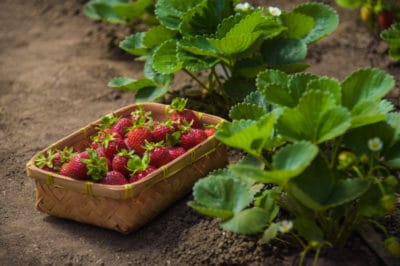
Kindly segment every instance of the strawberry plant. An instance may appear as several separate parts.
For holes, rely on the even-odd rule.
[[[217,139],[229,146],[243,150],[248,153],[241,161],[226,168],[212,172],[209,176],[197,182],[193,189],[194,200],[188,204],[200,213],[221,219],[220,225],[223,229],[242,234],[260,234],[262,242],[266,243],[275,238],[292,239],[302,247],[300,265],[308,251],[315,250],[316,260],[322,248],[343,245],[357,227],[367,223],[380,226],[377,220],[395,209],[397,204],[398,180],[394,171],[400,168],[400,113],[394,111],[394,106],[383,98],[393,87],[395,82],[393,77],[377,69],[366,68],[354,72],[342,82],[335,79],[304,73],[290,75],[278,70],[265,70],[257,76],[257,90],[251,93],[241,102],[232,107],[230,111],[231,122],[224,122],[216,133]],[[399,243],[393,240],[389,248],[397,252]]]
[[[353,9],[358,8],[360,9],[360,17],[363,22],[372,30],[384,30],[390,27],[396,20],[400,20],[400,6],[396,0],[336,0],[336,3],[340,6],[347,8]]]
[[[129,24],[133,25],[139,20],[148,24],[152,24],[156,23],[154,16],[154,0],[139,0],[135,1],[127,0],[91,0],[85,4],[84,9],[84,13],[89,17],[96,20],[101,20],[108,23]]]
[[[389,53],[392,59],[396,60],[400,60],[400,23],[396,23],[386,30],[381,33],[381,38],[388,43],[390,47],[389,49]]]
[[[118,77],[111,80],[108,86],[126,91],[135,92],[135,99],[139,102],[159,99],[172,89],[174,74],[180,71],[190,76],[202,89],[193,95],[192,100],[209,101],[205,108],[212,113],[220,112],[237,102],[241,101],[247,94],[255,90],[255,76],[263,69],[277,69],[287,72],[299,72],[309,67],[305,62],[308,46],[329,34],[337,27],[338,19],[335,11],[328,6],[320,3],[304,3],[288,12],[273,7],[267,8],[253,7],[248,4],[238,4],[238,0],[193,0],[189,1],[171,0],[158,0],[155,6],[155,13],[160,25],[152,28],[145,32],[138,32],[128,37],[120,43],[120,47],[127,52],[145,59],[144,77],[139,79],[124,77]],[[207,79],[197,78],[200,72],[206,73]]]

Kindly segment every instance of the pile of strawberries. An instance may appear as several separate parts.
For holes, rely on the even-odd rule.
[[[50,149],[36,159],[35,164],[40,168],[79,180],[87,180],[112,185],[121,185],[138,181],[157,169],[182,155],[188,150],[205,140],[214,133],[214,127],[205,128],[194,112],[185,108],[187,99],[175,98],[171,105],[171,111],[165,122],[153,121],[150,112],[145,112],[140,106],[127,117],[117,117],[113,115],[102,117],[102,124],[97,127],[98,131],[96,136],[92,137],[92,142],[86,150],[78,153],[73,151],[72,147],[66,147],[62,150]]]

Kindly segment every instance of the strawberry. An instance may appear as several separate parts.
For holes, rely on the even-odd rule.
[[[140,154],[138,155],[143,155],[145,151],[144,147],[146,139],[149,142],[153,142],[153,136],[150,130],[150,129],[143,127],[137,127],[133,129],[127,134],[126,144],[127,143],[128,144],[128,148],[135,151],[135,153]]]
[[[88,169],[86,163],[83,162],[84,159],[88,159],[90,158],[87,150],[83,152],[79,153],[72,158],[68,163],[61,168],[60,173],[62,175],[70,177],[75,179],[82,180],[88,179],[88,177],[87,173]]]
[[[132,120],[128,118],[122,118],[112,126],[111,129],[117,132],[123,137],[126,135],[127,129],[128,128],[132,126]]]
[[[131,177],[129,179],[129,183],[132,183],[138,181],[143,178],[145,177],[156,170],[157,168],[151,165],[149,165],[145,170],[136,172],[135,174],[131,175]]]
[[[134,154],[132,151],[128,152],[128,150],[124,149],[122,149],[119,153],[115,155],[112,161],[112,169],[121,173],[126,177],[128,177],[130,173],[127,167],[128,160],[132,158]]]
[[[105,147],[105,156],[111,160],[114,156],[117,153],[123,149],[127,149],[127,147],[123,139],[115,139],[115,140],[109,143],[108,146]]]
[[[209,138],[211,136],[214,135],[215,131],[215,129],[213,128],[206,128],[204,131]]]
[[[127,166],[128,170],[132,173],[129,180],[129,183],[132,183],[136,181],[141,179],[158,168],[149,164],[150,162],[150,158],[148,152],[145,152],[142,158],[138,157],[140,156],[135,155],[128,161]]]
[[[102,117],[101,120],[102,121],[101,124],[97,125],[96,128],[98,131],[102,131],[106,129],[111,127],[114,124],[119,121],[120,118],[116,116],[113,113]]]
[[[150,164],[159,167],[171,161],[172,159],[166,147],[162,146],[164,142],[162,141],[157,143],[152,143],[146,142],[146,149],[149,153],[150,160]]]
[[[378,20],[381,30],[384,30],[389,28],[394,22],[394,15],[392,11],[386,10],[381,12],[378,15]]]
[[[191,129],[187,132],[183,134],[182,135],[180,140],[181,142],[181,146],[185,149],[187,150],[197,145],[207,139],[207,134],[202,129],[198,129],[192,128],[194,129]]]
[[[35,165],[45,170],[50,171],[54,171],[56,172],[60,170],[63,164],[69,161],[72,157],[76,155],[77,154],[73,152],[73,147],[64,147],[64,149],[63,150],[55,149],[51,149],[47,150],[45,154],[41,154],[35,161]]]
[[[152,134],[153,134],[153,138],[155,142],[166,141],[167,136],[168,134],[172,134],[174,132],[174,128],[166,123],[162,124],[159,124],[154,127]]]
[[[172,147],[168,149],[169,154],[172,159],[173,160],[184,154],[187,151],[182,147]]]
[[[99,183],[103,184],[112,185],[122,185],[127,184],[127,180],[123,174],[117,171],[113,170],[106,173],[106,174],[101,180]]]
[[[182,124],[186,121],[187,123],[191,123],[193,128],[202,128],[202,125],[199,119],[193,111],[185,108],[187,101],[187,99],[180,98],[176,98],[172,101],[171,106],[173,111],[171,115],[171,116],[172,121],[179,121],[180,124]]]
[[[87,169],[87,175],[94,181],[98,181],[103,178],[106,173],[108,172],[109,166],[111,163],[108,159],[104,157],[100,157],[96,151],[92,149],[89,148],[86,150],[89,156],[89,158],[81,159],[82,162],[86,165]]]

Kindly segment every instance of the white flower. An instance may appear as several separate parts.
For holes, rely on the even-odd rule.
[[[286,220],[282,220],[280,223],[279,230],[281,233],[285,233],[289,232],[292,228],[293,226],[293,222],[291,221]]]
[[[268,9],[271,15],[274,16],[280,16],[282,12],[278,7],[274,7],[270,6],[269,8],[268,6]]]
[[[237,11],[246,12],[254,8],[247,2],[243,3],[238,3],[235,7],[235,11]]]
[[[383,142],[382,141],[379,137],[374,137],[376,138],[369,139],[368,142],[368,147],[370,150],[376,152],[374,151],[379,151],[381,150],[383,146]]]

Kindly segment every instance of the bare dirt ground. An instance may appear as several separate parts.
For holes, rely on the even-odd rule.
[[[92,226],[48,216],[34,210],[35,188],[33,181],[25,175],[25,164],[36,152],[81,127],[109,112],[132,102],[132,95],[115,91],[105,85],[114,76],[127,76],[140,77],[142,65],[110,45],[129,33],[126,29],[94,22],[82,14],[83,1],[39,0],[3,0],[0,9],[0,265],[233,265],[295,265],[298,249],[279,242],[272,245],[259,245],[256,237],[244,237],[221,231],[217,225],[218,221],[199,215],[186,206],[190,194],[140,230],[127,236]],[[309,72],[331,76],[342,79],[357,68],[374,66],[384,69],[396,77],[397,86],[388,98],[400,109],[400,64],[389,61],[386,45],[368,32],[359,20],[356,12],[337,8],[333,1],[324,1],[338,10],[341,22],[336,32],[321,42],[310,47],[308,60],[312,65]],[[332,250],[323,254],[319,265],[383,265],[379,259],[360,238],[356,237],[342,250]],[[255,1],[267,5],[276,5],[288,9],[303,1]],[[399,222],[388,216],[391,233],[399,235]],[[177,88],[188,82],[186,78],[179,78],[176,83]]]

